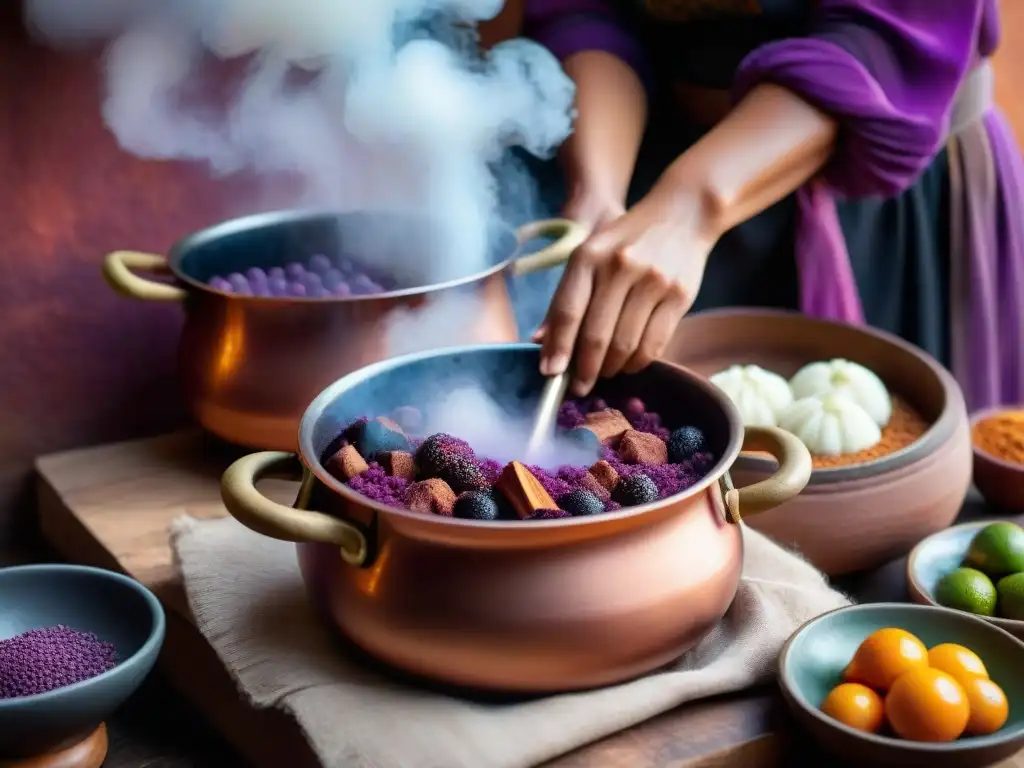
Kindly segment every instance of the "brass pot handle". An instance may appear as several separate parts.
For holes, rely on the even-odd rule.
[[[804,444],[793,434],[775,427],[745,427],[742,451],[763,451],[773,456],[778,463],[778,469],[772,476],[744,488],[726,490],[725,503],[731,517],[738,523],[741,515],[751,515],[774,508],[796,497],[806,486],[810,479],[813,467],[810,453]]]
[[[353,524],[324,513],[286,506],[268,499],[254,485],[263,477],[270,474],[301,475],[301,464],[294,453],[267,451],[248,455],[234,462],[223,474],[221,482],[221,494],[224,505],[234,518],[253,531],[275,539],[293,542],[315,542],[329,544],[339,547],[342,557],[348,564],[359,567],[368,560],[368,544],[364,533]]]
[[[589,228],[570,220],[557,218],[537,221],[525,224],[516,230],[517,241],[521,244],[539,237],[552,237],[557,238],[556,242],[534,253],[516,259],[510,266],[512,275],[519,276],[546,269],[565,263],[573,253],[589,236]]]
[[[105,256],[103,266],[103,274],[109,285],[120,294],[136,299],[148,301],[182,301],[186,296],[186,291],[180,287],[143,278],[135,274],[133,270],[156,272],[168,272],[167,259],[161,255],[130,251],[114,251]]]

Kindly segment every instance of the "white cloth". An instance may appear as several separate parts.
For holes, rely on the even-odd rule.
[[[632,682],[590,692],[561,695],[510,704],[484,704],[405,685],[361,666],[347,656],[311,612],[297,564],[294,546],[254,534],[231,518],[201,521],[185,517],[174,524],[174,547],[197,626],[255,707],[282,707],[297,719],[324,768],[520,768],[535,765],[695,699],[742,689],[771,680],[782,644],[805,620],[848,603],[813,567],[749,528],[744,529],[746,550],[742,581],[735,600],[722,622],[699,646],[668,668]]]

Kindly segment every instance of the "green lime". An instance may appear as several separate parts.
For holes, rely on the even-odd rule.
[[[1001,617],[1014,620],[1024,620],[1024,573],[1016,573],[1004,577],[998,581],[996,588],[998,595],[998,610]]]
[[[996,607],[997,595],[996,589],[989,577],[976,569],[961,567],[945,575],[938,583],[935,590],[936,602],[946,607],[983,616],[993,616]]]
[[[1024,571],[1024,528],[1012,522],[999,522],[988,525],[976,534],[970,545],[964,565],[980,570],[992,576],[997,576]]]

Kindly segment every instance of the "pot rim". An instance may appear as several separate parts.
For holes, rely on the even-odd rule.
[[[432,358],[479,351],[504,350],[515,352],[540,349],[540,345],[526,342],[462,345],[411,353],[368,365],[337,380],[324,389],[309,405],[300,420],[298,440],[298,455],[303,465],[323,484],[348,502],[357,503],[380,514],[395,516],[421,524],[469,529],[508,530],[522,530],[523,521],[481,521],[424,514],[382,504],[350,489],[327,472],[312,444],[312,432],[317,421],[329,405],[353,386],[386,371],[411,363]],[[669,368],[688,379],[719,404],[729,425],[729,435],[726,447],[718,461],[699,481],[682,492],[647,504],[630,507],[589,517],[574,517],[530,522],[530,529],[559,528],[612,522],[642,516],[665,508],[702,493],[724,476],[739,455],[743,440],[744,429],[738,411],[725,394],[707,380],[685,367],[658,359],[650,365]]]
[[[341,297],[305,297],[301,298],[239,295],[213,288],[197,280],[181,269],[181,261],[191,250],[222,238],[264,226],[282,225],[319,218],[343,218],[347,216],[377,215],[413,218],[418,214],[379,209],[344,211],[334,211],[327,209],[283,209],[231,218],[192,232],[177,240],[166,253],[167,266],[175,278],[185,284],[192,290],[221,297],[229,300],[246,302],[312,305],[378,301],[417,296],[477,283],[504,270],[521,255],[522,244],[517,241],[514,229],[503,223],[496,223],[496,228],[505,231],[516,245],[505,259],[479,272],[446,281],[372,294]]]
[[[817,468],[813,469],[805,492],[811,492],[815,487],[870,478],[900,469],[931,455],[936,446],[946,441],[955,430],[957,422],[957,410],[967,411],[961,389],[951,374],[932,357],[915,346],[886,331],[867,326],[855,326],[819,318],[809,317],[793,310],[766,308],[719,308],[700,312],[700,316],[799,318],[804,322],[833,327],[850,328],[885,342],[912,356],[925,365],[939,381],[944,391],[944,403],[941,411],[922,435],[910,445],[881,457],[857,464]],[[741,454],[737,459],[737,468],[769,473],[774,463],[771,459]]]

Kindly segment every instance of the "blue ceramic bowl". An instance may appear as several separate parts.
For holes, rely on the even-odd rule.
[[[974,535],[994,521],[987,521],[957,525],[938,532],[922,540],[910,553],[907,563],[907,580],[910,597],[914,602],[926,605],[939,606],[934,596],[936,587],[941,578],[962,565]],[[995,625],[1019,638],[1024,639],[1024,621],[1013,620],[994,617],[977,617]]]
[[[97,677],[41,694],[11,699],[0,699],[0,759],[35,756],[54,751],[85,738],[137,689],[154,666],[165,635],[165,616],[159,601],[147,588],[125,576],[101,569],[70,565],[48,564],[13,567],[0,570],[0,639],[7,639],[29,630],[63,624],[80,631],[93,633],[116,647],[119,665]]]
[[[926,765],[930,768],[983,768],[1018,752],[1024,745],[1024,644],[1009,633],[965,613],[936,607],[889,603],[850,606],[829,612],[804,624],[786,643],[780,657],[779,680],[783,695],[799,723],[826,749],[854,765]],[[857,731],[823,714],[819,709],[830,690],[841,681],[842,672],[860,644],[871,632],[886,627],[900,627],[914,634],[929,648],[942,643],[958,643],[976,652],[984,662],[992,680],[1002,687],[1009,702],[1009,719],[1001,730],[989,736],[965,737],[950,743],[915,742]]]

